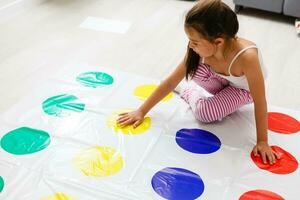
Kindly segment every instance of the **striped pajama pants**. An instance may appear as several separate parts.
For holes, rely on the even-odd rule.
[[[187,87],[182,91],[180,95],[190,106],[197,120],[207,123],[213,122],[221,119],[225,117],[234,112],[242,106],[249,103],[254,102],[252,98],[249,91],[242,89],[237,88],[229,85],[229,81],[214,73],[208,66],[204,64],[200,64],[192,80],[214,96],[208,97],[204,97],[201,93],[197,88],[191,86]]]

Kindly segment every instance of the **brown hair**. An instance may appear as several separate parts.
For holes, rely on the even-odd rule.
[[[221,37],[225,39],[225,41],[229,39],[234,38],[239,29],[239,25],[236,14],[234,12],[231,8],[220,0],[199,0],[188,12],[185,18],[185,27],[194,29],[198,32],[206,39],[211,42],[217,38]],[[186,78],[193,77],[201,59],[199,55],[191,49],[188,44],[187,49],[186,65],[187,67],[186,74]]]

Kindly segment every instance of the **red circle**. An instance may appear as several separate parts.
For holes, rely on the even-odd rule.
[[[241,200],[284,200],[284,198],[277,194],[273,192],[265,190],[253,190],[245,193],[238,199]]]
[[[261,156],[254,156],[253,150],[251,153],[251,157],[255,164],[261,169],[266,170],[273,173],[278,174],[288,174],[293,172],[297,170],[298,166],[298,162],[292,155],[281,148],[277,146],[271,146],[272,149],[279,155],[279,159],[276,159],[276,163],[272,165],[268,163],[264,164],[261,158]]]
[[[269,112],[268,115],[268,129],[270,130],[278,133],[289,134],[298,132],[300,129],[300,124],[298,120],[288,115],[281,113],[273,112]]]

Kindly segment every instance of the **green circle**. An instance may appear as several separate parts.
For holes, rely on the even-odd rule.
[[[105,85],[109,85],[113,83],[113,77],[106,73],[100,72],[86,72],[77,76],[76,80],[81,83],[81,84],[85,86],[90,87],[96,88],[97,87],[101,87]]]
[[[2,177],[0,175],[0,191],[1,193],[4,187],[4,181]]]
[[[1,142],[1,147],[6,151],[12,154],[21,155],[34,153],[42,150],[46,148],[50,143],[50,137],[48,133],[44,131],[30,128],[28,127],[23,127],[16,129],[7,133],[2,137]]]
[[[72,112],[81,112],[84,110],[85,106],[85,104],[81,103],[77,97],[73,95],[63,94],[61,95],[59,95],[51,97],[44,101],[42,106],[45,113],[51,115],[59,117],[69,116]]]

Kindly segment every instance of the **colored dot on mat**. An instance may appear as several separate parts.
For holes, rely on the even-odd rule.
[[[155,192],[162,197],[166,199],[171,199],[173,200],[178,199],[193,200],[199,197],[203,193],[204,189],[204,184],[200,176],[197,174],[188,170],[180,168],[171,168],[167,167],[156,173],[152,178],[152,186]]]
[[[1,193],[4,187],[4,181],[2,177],[0,175],[0,191]]]
[[[86,176],[104,177],[113,175],[120,171],[123,167],[124,163],[122,156],[114,149],[109,147],[95,146],[90,148],[89,148],[82,151],[77,155],[75,156],[74,160],[73,160],[76,167]]]
[[[60,95],[59,95],[51,97],[44,101],[42,106],[44,111],[46,114],[58,117],[63,117],[68,116],[73,112],[81,112],[84,110],[85,106],[85,104],[81,103],[77,97],[72,95],[64,94]]]
[[[251,157],[255,164],[261,169],[266,170],[273,173],[278,174],[288,174],[294,172],[298,167],[298,161],[292,155],[281,148],[277,146],[271,146],[272,149],[279,155],[279,159],[276,159],[276,163],[272,165],[268,163],[264,164],[260,156],[254,156],[253,150],[251,153]]]
[[[100,72],[86,72],[77,76],[76,80],[83,85],[89,87],[94,87],[92,88],[101,87],[107,85],[109,85],[113,83],[113,77],[106,73]]]
[[[74,197],[72,197],[64,193],[54,193],[56,194],[46,196],[39,199],[42,200],[79,200],[78,198]]]
[[[138,98],[142,100],[146,100],[154,91],[157,87],[157,85],[151,84],[147,85],[142,85],[137,87],[133,92],[134,95],[138,97]],[[173,97],[173,93],[172,92],[170,93],[161,100],[164,102],[168,101]]]
[[[217,136],[216,136],[212,133],[208,131],[199,129],[180,129],[176,134],[176,141],[179,146],[185,150],[194,153],[203,154],[207,154],[212,153],[218,150],[219,150],[220,146],[221,146],[221,142]]]
[[[273,112],[269,112],[268,115],[268,129],[274,132],[286,134],[296,133],[296,132],[300,131],[300,122],[296,119],[288,115],[281,113]]]
[[[124,127],[120,127],[117,123],[116,121],[119,117],[119,114],[132,111],[133,110],[126,109],[112,113],[112,115],[108,118],[107,122],[107,126],[110,128],[112,128],[114,132],[120,132],[124,134],[132,134],[134,135],[143,133],[147,131],[151,126],[151,118],[149,117],[145,117],[144,120],[138,127],[134,128],[133,125],[129,125]]]
[[[22,127],[20,128],[19,128],[9,132],[2,137],[1,142],[1,147],[6,151],[13,154],[20,155],[35,153],[44,149],[50,144],[50,137],[48,133],[44,131],[30,128],[28,127]]]
[[[245,193],[238,199],[241,200],[285,200],[280,195],[276,194],[273,192],[265,190],[253,190]]]

